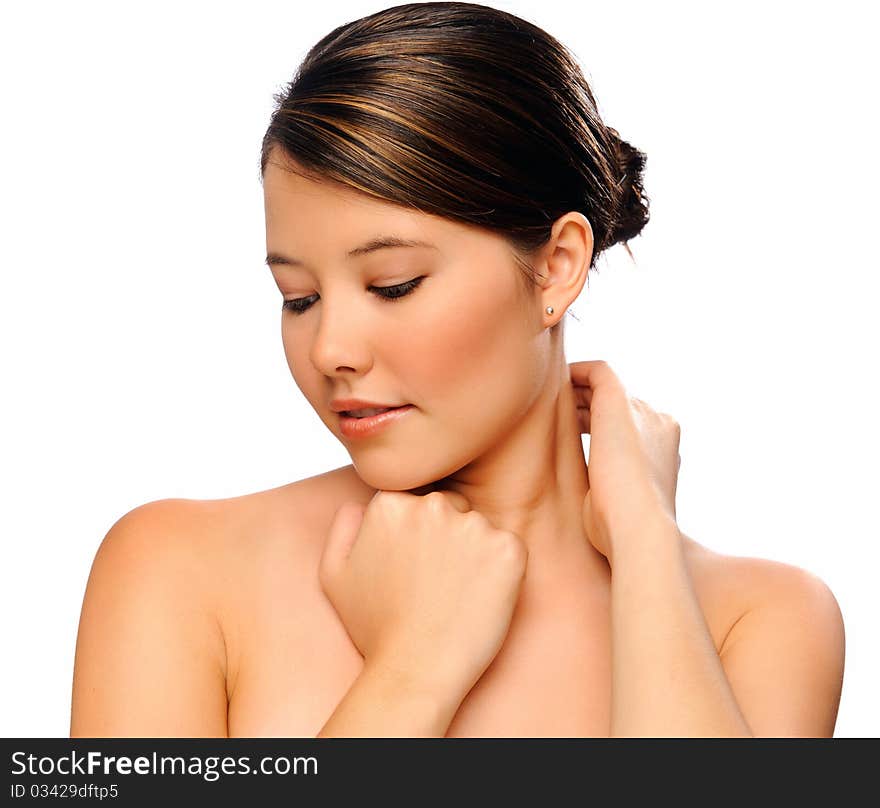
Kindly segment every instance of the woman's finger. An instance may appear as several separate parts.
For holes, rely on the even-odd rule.
[[[590,412],[589,408],[583,407],[578,407],[577,410],[578,421],[581,434],[590,434]]]
[[[587,387],[593,389],[599,385],[617,388],[619,393],[626,394],[623,384],[605,360],[591,360],[569,363],[570,375],[573,386]]]
[[[589,407],[591,403],[593,391],[588,387],[573,386],[576,403],[578,407]]]
[[[590,384],[590,378],[602,373],[605,370],[610,370],[610,368],[604,360],[588,360],[569,363],[570,374],[573,381],[579,384]]]

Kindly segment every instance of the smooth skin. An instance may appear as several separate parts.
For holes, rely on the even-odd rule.
[[[495,528],[458,493],[434,491],[418,497],[409,493],[378,491],[366,507],[347,502],[339,508],[328,535],[319,569],[322,587],[365,661],[365,670],[387,681],[407,684],[428,699],[428,729],[443,735],[460,704],[496,656],[507,635],[526,569],[527,551],[523,542],[513,533]],[[376,733],[375,698],[353,698],[350,690],[321,731],[320,737],[370,735]],[[417,730],[412,724],[402,724],[399,734],[412,735]],[[390,731],[387,715],[382,717],[383,735]]]
[[[458,495],[482,518],[462,567],[441,567],[447,583],[466,598],[493,598],[471,628],[472,612],[459,622],[465,659],[452,667],[459,688],[488,658],[492,644],[504,633],[493,663],[462,705],[469,719],[456,724],[457,696],[438,699],[434,694],[450,681],[423,645],[427,685],[414,687],[410,668],[366,667],[348,694],[359,693],[349,734],[382,734],[388,706],[409,699],[413,709],[400,709],[386,734],[444,734],[500,725],[485,709],[508,703],[496,696],[528,667],[541,667],[532,650],[549,624],[547,615],[570,614],[592,631],[598,624],[570,608],[595,608],[599,616],[618,554],[636,559],[646,514],[673,514],[678,469],[678,424],[630,397],[606,363],[565,363],[561,330],[550,331],[582,290],[594,243],[588,219],[574,210],[555,221],[549,242],[531,260],[542,282],[526,294],[503,239],[479,229],[380,202],[327,182],[317,182],[284,170],[286,159],[275,154],[264,176],[268,252],[284,258],[269,267],[284,300],[309,298],[311,304],[302,314],[282,312],[282,341],[292,377],[333,436],[349,451],[359,483],[372,493],[360,499],[366,507],[376,492],[399,493],[396,502]],[[244,574],[255,559],[232,530],[245,519],[243,508],[230,503],[185,503],[174,499],[146,504],[121,518],[101,543],[85,595],[75,664],[71,735],[225,735],[230,697],[256,696],[236,677],[247,638],[237,636],[235,625],[244,605],[234,600],[238,590],[265,595],[265,577],[251,587]],[[802,569],[758,559],[703,563],[707,555],[685,536],[686,565],[675,566],[676,576],[690,575],[713,635],[703,629],[702,648],[717,654],[727,681],[752,733],[829,735],[833,730],[843,671],[843,623],[831,590]],[[406,577],[425,582],[430,552],[439,552],[446,533],[424,529],[438,546],[407,548],[402,528],[413,514],[399,506],[397,528],[386,509],[386,534],[371,534],[356,567],[321,577],[353,641],[366,651],[413,638],[389,617],[388,604],[419,596]],[[352,396],[414,408],[392,427],[368,439],[345,439],[330,399]],[[503,585],[468,588],[474,568],[487,563],[493,570],[502,554],[484,556],[479,545],[500,536],[518,538],[527,560],[522,578],[513,563],[499,577]],[[388,574],[399,586],[374,589],[371,619],[361,623],[355,569],[381,571],[374,542],[386,541]],[[349,508],[348,525],[335,540],[348,551],[333,556],[332,527],[318,537],[330,558],[356,557],[359,523]],[[347,257],[347,252],[385,235],[422,240],[432,247],[395,247]],[[422,275],[421,285],[393,303],[374,294]],[[624,576],[635,599],[653,583],[634,570]],[[435,509],[436,525],[447,526],[468,515],[457,508]],[[548,701],[540,687],[529,691],[513,690],[523,710],[530,696]],[[306,566],[290,570],[303,591],[312,586]],[[584,457],[581,432],[591,432],[590,462]],[[584,657],[604,652],[603,645],[584,645]],[[594,698],[601,698],[606,679],[597,677]],[[723,605],[715,605],[714,592],[729,591]],[[223,558],[240,560],[207,563],[223,547]],[[313,694],[340,703],[345,694]],[[450,641],[455,623],[441,623]],[[265,511],[249,507],[247,520]],[[506,609],[517,592],[512,619]],[[681,633],[667,622],[670,639]],[[418,601],[429,616],[429,599]]]
[[[526,547],[515,534],[494,528],[481,513],[471,510],[462,496],[448,492],[432,492],[422,496],[379,491],[360,516],[348,512],[361,506],[344,504],[331,528],[320,565],[321,583],[361,654],[368,660],[386,657],[400,669],[415,665],[412,676],[438,677],[441,685],[462,683],[462,697],[474,685],[497,653],[507,633],[527,563]]]

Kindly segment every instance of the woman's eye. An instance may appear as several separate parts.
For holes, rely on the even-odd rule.
[[[427,276],[421,276],[414,279],[398,285],[386,287],[370,287],[373,292],[381,299],[391,301],[401,298],[411,293],[421,282]],[[282,301],[282,309],[298,314],[302,314],[309,308],[317,297],[313,295],[308,297]]]

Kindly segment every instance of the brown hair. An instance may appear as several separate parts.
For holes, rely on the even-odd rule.
[[[581,211],[591,223],[595,240],[590,270],[601,252],[615,244],[626,241],[638,235],[649,219],[648,201],[641,184],[646,157],[602,122],[592,93],[572,53],[545,31],[514,15],[482,5],[458,2],[400,4],[337,27],[310,49],[291,82],[275,97],[276,107],[262,142],[260,178],[275,145],[297,161],[312,179],[334,181],[381,200],[490,230],[506,238],[527,281],[535,282],[533,268],[523,259],[548,242],[554,221],[569,210]]]

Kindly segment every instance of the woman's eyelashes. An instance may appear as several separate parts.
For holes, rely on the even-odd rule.
[[[394,301],[411,293],[421,282],[427,276],[420,276],[402,284],[385,287],[369,287],[381,300]],[[298,314],[304,313],[312,304],[317,297],[313,295],[308,297],[288,300],[283,300],[282,309]]]

